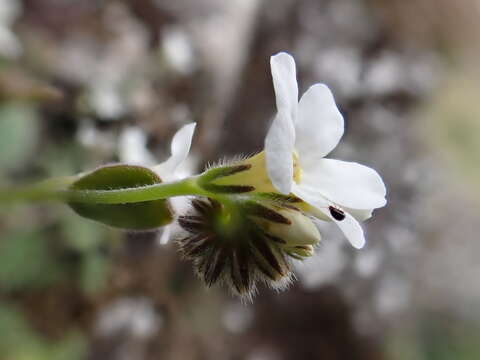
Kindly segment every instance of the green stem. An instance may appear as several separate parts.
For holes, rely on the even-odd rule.
[[[231,173],[232,167],[227,167],[223,168],[216,168],[208,170],[202,174],[177,181],[168,183],[161,183],[150,185],[122,189],[100,190],[87,190],[71,189],[70,185],[80,178],[82,174],[74,176],[53,178],[39,183],[23,187],[16,187],[5,189],[0,189],[0,204],[19,202],[53,201],[87,203],[108,204],[119,204],[143,202],[169,198],[179,196],[193,195],[210,197],[222,202],[228,207],[230,206],[230,198],[219,191],[209,191],[206,185],[212,178],[214,179]],[[237,167],[232,170],[238,170]],[[210,185],[213,187],[217,185]]]
[[[63,191],[59,194],[63,200],[74,202],[90,203],[117,204],[132,203],[164,199],[177,196],[195,195],[206,196],[211,196],[211,194],[202,189],[197,185],[196,178],[192,177],[175,182],[167,183],[163,183],[133,188],[113,190],[69,190]]]
[[[212,197],[212,195],[197,185],[197,178],[193,177],[174,182],[156,184],[133,188],[109,190],[78,190],[68,189],[68,186],[78,178],[76,177],[59,178],[51,179],[41,183],[25,187],[0,190],[0,203],[47,201],[49,200],[88,203],[119,204],[141,202],[161,199],[165,199],[170,197],[190,195],[208,196]]]
[[[31,185],[19,187],[19,186],[10,188],[0,189],[0,204],[4,203],[23,202],[32,202],[52,200],[61,200],[60,191],[68,188],[78,177],[76,176],[68,176],[64,177],[59,177],[53,178]]]

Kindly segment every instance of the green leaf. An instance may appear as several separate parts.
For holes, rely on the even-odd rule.
[[[123,204],[95,204],[77,203],[73,202],[69,203],[70,207],[78,214],[82,216],[111,226],[125,229],[140,230],[145,230],[152,229],[163,226],[171,222],[173,218],[172,211],[167,200],[155,200],[143,202]],[[116,164],[118,165],[111,165],[100,168],[82,177],[71,185],[70,189],[79,190],[110,190],[130,188],[134,188],[161,183],[160,177],[150,169],[139,166]]]

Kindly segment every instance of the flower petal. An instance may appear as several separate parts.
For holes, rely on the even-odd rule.
[[[293,177],[293,156],[295,137],[295,131],[293,123],[295,119],[298,105],[298,89],[295,64],[293,57],[286,53],[278,53],[270,58],[272,76],[276,98],[277,113],[265,139],[265,149],[267,170],[272,184],[276,187],[279,192],[286,194],[290,193]]]
[[[181,228],[178,224],[178,214],[184,214],[190,207],[190,201],[189,197],[183,196],[173,197],[169,199],[170,206],[173,210],[175,218],[175,221],[163,227],[163,231],[159,239],[159,244],[163,245],[166,244],[179,233],[183,230]]]
[[[293,181],[293,156],[295,137],[295,131],[291,119],[283,112],[279,112],[276,116],[269,130],[265,140],[265,147],[266,163],[268,175],[272,183],[278,191],[284,194],[289,194]]]
[[[329,207],[334,205],[317,193],[312,191],[308,188],[304,188],[303,186],[294,184],[292,191],[294,194],[315,208],[315,211],[311,214],[323,220],[326,217],[336,223],[340,229],[342,231],[353,247],[360,249],[365,245],[365,238],[363,229],[354,217],[346,211],[342,210],[345,216],[342,220],[335,219],[332,215]]]
[[[162,163],[154,167],[153,170],[159,174],[163,180],[174,179],[175,177],[175,172],[179,165],[183,163],[187,157],[189,153],[194,132],[197,123],[192,123],[185,125],[175,133],[171,143],[171,155],[169,159]]]
[[[322,158],[332,151],[338,143],[344,132],[344,119],[337,107],[332,93],[326,85],[322,84],[315,84],[308,89],[301,98],[298,106],[297,121],[295,122],[296,138],[295,146],[299,156],[301,167],[308,167],[313,166],[315,162]]]
[[[320,159],[315,165],[315,167],[303,168],[301,183],[303,188],[308,188],[313,192],[326,198],[335,203],[347,208],[367,210],[382,207],[386,204],[386,189],[382,179],[376,171],[366,166],[356,163],[330,159]]]
[[[358,221],[351,215],[347,212],[345,212],[345,217],[343,220],[339,221],[335,219],[332,219],[339,227],[354,248],[359,249],[363,248],[366,242],[365,239],[364,232]]]
[[[296,76],[296,69],[295,62],[292,56],[284,52],[281,52],[271,57],[270,61],[272,77],[275,91],[277,111],[287,113],[290,118],[295,121],[298,103],[298,86]]]
[[[365,210],[361,209],[354,209],[343,207],[342,210],[348,213],[354,217],[357,221],[362,222],[372,217],[374,209]],[[321,211],[311,205],[307,203],[304,203],[299,206],[303,211],[312,215],[318,219],[326,221],[331,221],[331,216],[326,215]]]
[[[373,209],[359,209],[343,208],[346,212],[350,213],[357,221],[362,222],[372,217],[373,213]]]

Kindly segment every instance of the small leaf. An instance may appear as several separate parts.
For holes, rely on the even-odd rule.
[[[167,200],[155,200],[135,203],[121,204],[90,204],[73,202],[69,203],[70,207],[78,214],[82,216],[111,226],[125,229],[140,230],[145,230],[152,229],[163,226],[171,222],[173,218],[172,211]],[[71,185],[71,189],[80,190],[109,190],[129,188],[133,188],[160,183],[162,179],[155,173],[146,167],[118,164],[116,165],[111,165],[100,168],[82,177]]]

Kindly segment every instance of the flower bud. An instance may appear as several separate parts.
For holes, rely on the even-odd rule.
[[[281,239],[285,242],[285,247],[291,247],[307,245],[315,245],[319,243],[321,239],[321,236],[317,228],[311,220],[299,210],[293,206],[283,207],[275,205],[269,207],[278,214],[284,217],[289,222],[278,222],[270,221],[263,217],[255,220],[266,232]]]
[[[309,245],[300,245],[292,247],[284,250],[290,255],[290,256],[299,260],[302,260],[303,258],[312,256],[314,254],[314,250],[313,246]]]
[[[275,288],[291,280],[291,268],[288,258],[300,259],[313,255],[313,246],[320,241],[320,235],[311,220],[296,208],[271,201],[240,198],[234,198],[226,205],[211,199],[192,199],[192,208],[188,213],[178,219],[179,224],[185,231],[186,235],[177,240],[181,252],[186,259],[192,260],[197,275],[209,286],[219,282],[227,285],[233,293],[250,299],[256,288],[256,281],[259,280]]]

